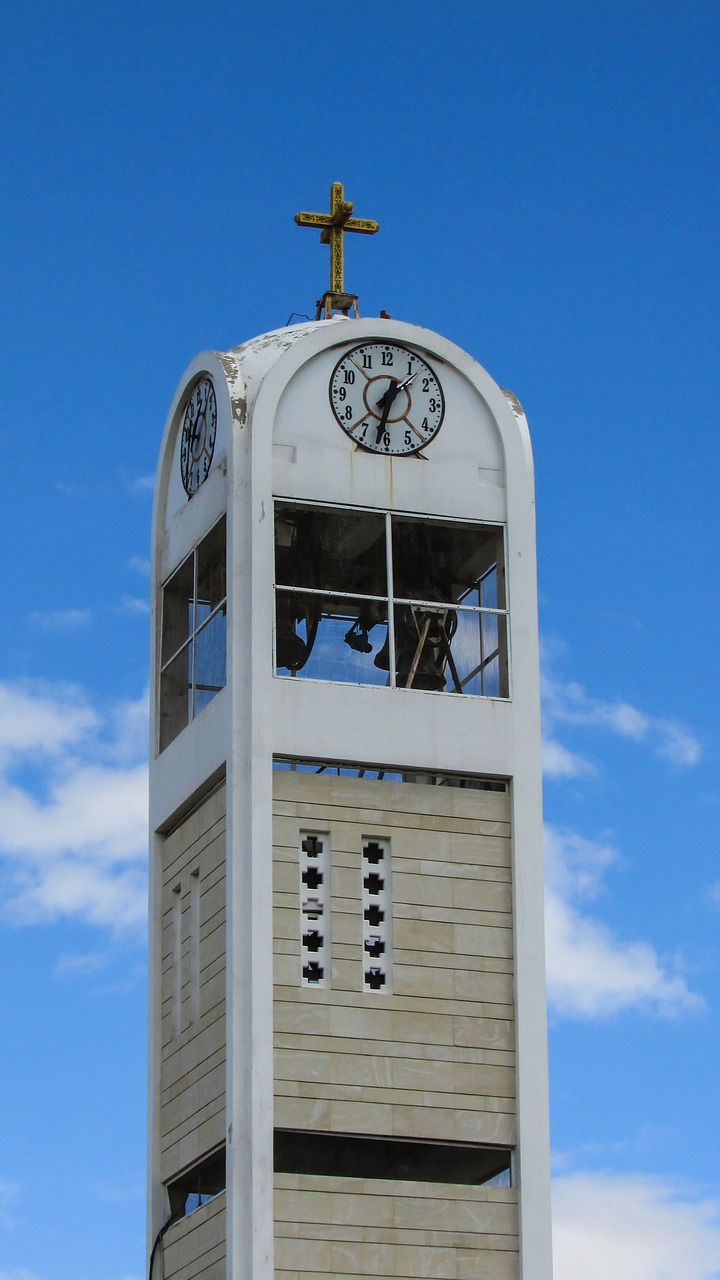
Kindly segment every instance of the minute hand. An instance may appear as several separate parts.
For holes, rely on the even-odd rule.
[[[418,374],[419,370],[417,370],[407,377],[397,386],[396,390],[396,394],[400,391],[406,388],[413,380]]]

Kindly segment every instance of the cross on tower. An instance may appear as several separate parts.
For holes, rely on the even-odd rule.
[[[353,203],[344,200],[343,184],[333,183],[330,189],[330,214],[299,212],[293,217],[297,225],[321,229],[321,242],[330,245],[330,288],[317,303],[317,319],[323,309],[327,318],[334,308],[347,314],[352,306],[355,317],[358,313],[357,295],[345,294],[343,276],[343,236],[345,232],[355,232],[365,234],[375,234],[379,229],[379,224],[372,220],[352,217]]]

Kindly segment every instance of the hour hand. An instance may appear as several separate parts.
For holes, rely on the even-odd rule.
[[[379,443],[385,430],[387,421],[392,404],[398,392],[399,386],[397,380],[392,379],[389,386],[383,395],[377,403],[377,407],[382,409],[382,413],[377,432],[376,443]]]
[[[382,410],[391,406],[401,386],[396,379],[391,379],[389,385],[383,394],[377,402],[376,407]]]

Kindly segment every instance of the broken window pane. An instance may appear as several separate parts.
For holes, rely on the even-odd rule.
[[[194,556],[190,555],[170,578],[163,590],[162,659],[163,665],[172,657],[193,632],[194,564]]]
[[[226,1166],[225,1147],[221,1150],[207,1157],[169,1184],[167,1188],[172,1220],[183,1217],[209,1202],[226,1189]]]
[[[357,595],[383,596],[387,595],[386,574],[385,521],[382,515],[366,512],[353,512],[337,508],[304,507],[297,504],[276,504],[275,523],[276,553],[276,580],[278,585],[308,587]]]
[[[226,575],[225,521],[221,520],[210,532],[197,548],[197,613],[195,625],[196,630],[225,599],[227,594]]]
[[[388,682],[387,657],[387,605],[385,601],[365,601],[351,598],[322,596],[278,590],[276,602],[276,662],[278,671],[289,670],[292,674],[306,678],[366,684],[382,685]]]
[[[188,723],[192,716],[192,641],[170,661],[161,674],[160,701],[161,706],[159,751],[163,750],[181,731]]]
[[[481,604],[477,595],[480,581],[502,564],[502,530],[493,527],[446,521],[440,522],[400,517],[392,517],[392,536],[394,593],[396,598],[453,603]],[[487,607],[498,607],[497,599],[481,601]]]

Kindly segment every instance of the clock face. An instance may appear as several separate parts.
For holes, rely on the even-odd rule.
[[[186,406],[182,427],[180,454],[180,467],[183,486],[190,497],[194,494],[208,475],[212,459],[217,429],[217,406],[213,383],[206,376],[198,382],[191,393]]]
[[[444,395],[437,377],[425,360],[412,349],[393,343],[375,341],[360,345],[347,352],[336,365],[330,381],[329,392],[331,407],[340,426],[358,445],[373,452],[392,455],[413,454],[431,441],[440,429],[444,414]]]

